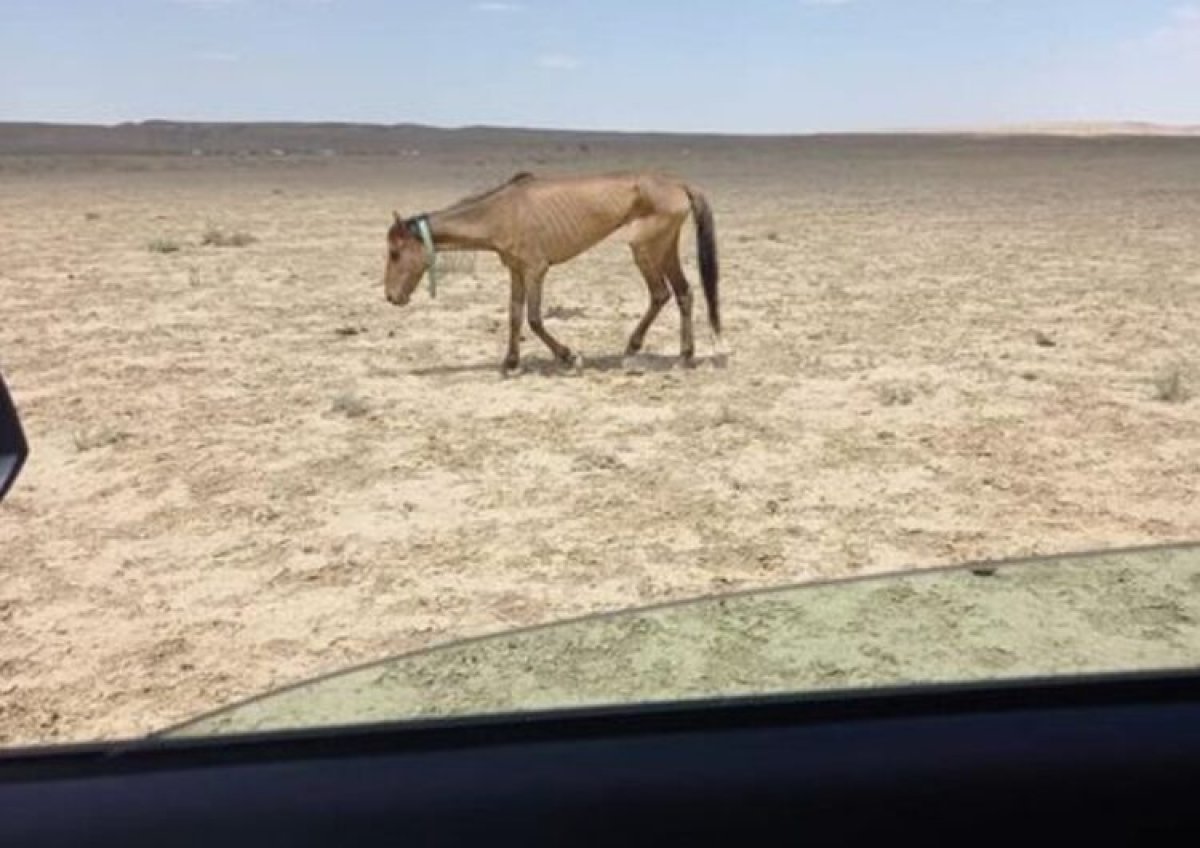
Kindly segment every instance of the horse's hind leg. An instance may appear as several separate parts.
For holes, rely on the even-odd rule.
[[[636,327],[627,344],[626,355],[631,356],[637,354],[643,346],[646,334],[671,295],[657,256],[645,245],[636,243],[633,247],[634,259],[649,289],[650,302],[646,312]]]
[[[532,273],[527,280],[527,307],[529,324],[532,330],[548,347],[559,362],[570,363],[575,360],[575,356],[569,348],[555,339],[545,328],[542,315],[542,301],[543,285],[546,273],[545,268],[537,273]]]
[[[679,310],[681,339],[680,344],[680,356],[685,364],[691,364],[694,358],[695,348],[692,315],[692,297],[689,283],[683,271],[678,254],[678,234],[676,234],[672,247],[666,255],[664,262],[665,275],[674,293]]]

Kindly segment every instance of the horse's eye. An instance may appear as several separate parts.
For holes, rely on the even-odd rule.
[[[394,262],[398,260],[399,256],[399,251],[395,248],[390,248],[388,254],[389,252],[389,259]]]

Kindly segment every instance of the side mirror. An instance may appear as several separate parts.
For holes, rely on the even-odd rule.
[[[19,474],[28,454],[28,445],[16,409],[2,375],[0,375],[0,500],[1,502]]]

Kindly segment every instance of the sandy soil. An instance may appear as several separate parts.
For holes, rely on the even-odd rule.
[[[568,148],[363,158],[14,158],[0,160],[0,366],[16,394],[34,449],[25,474],[0,512],[0,744],[139,735],[278,685],[397,652],[585,613],[745,588],[994,557],[1200,538],[1200,400],[1200,297],[1200,142],[846,139],[625,149],[622,158]],[[550,328],[590,359],[583,375],[557,374],[534,338],[527,338],[528,374],[501,380],[506,293],[499,264],[485,257],[400,311],[382,300],[382,236],[391,212],[436,207],[523,169],[562,170],[665,166],[699,183],[714,203],[723,262],[729,367],[674,368],[678,321],[668,309],[650,336],[645,373],[625,373],[617,356],[644,305],[645,291],[622,245],[608,244],[550,276]],[[211,226],[255,236],[243,247],[202,245]]]

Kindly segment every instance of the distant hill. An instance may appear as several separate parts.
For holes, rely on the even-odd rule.
[[[1173,125],[1134,121],[1112,122],[1067,121],[960,128],[950,128],[933,131],[940,133],[963,133],[989,135],[1036,135],[1068,137],[1136,136],[1147,137],[1200,137],[1200,125]]]
[[[640,142],[673,139],[676,145],[681,135],[642,134],[477,127],[446,129],[411,124],[385,125],[342,123],[197,123],[154,120],[109,126],[37,123],[0,123],[0,154],[155,154],[194,155],[265,154],[400,154],[421,150],[464,151],[490,145],[512,146],[558,144],[584,145],[634,139]],[[690,143],[707,137],[687,136]],[[722,137],[708,136],[715,142]]]
[[[395,155],[422,151],[469,152],[491,147],[604,146],[623,144],[678,146],[683,140],[689,146],[766,141],[769,137],[664,133],[632,133],[476,127],[445,129],[412,124],[302,123],[274,122],[216,123],[155,120],[106,126],[98,125],[0,122],[0,155],[85,154],[234,155],[238,154]],[[1137,122],[1105,123],[1022,124],[1018,126],[903,130],[884,133],[830,134],[867,139],[884,135],[1041,135],[1063,137],[1091,137],[1121,135],[1156,137],[1200,137],[1200,126],[1168,126]]]

